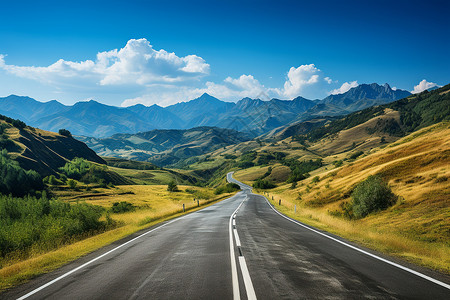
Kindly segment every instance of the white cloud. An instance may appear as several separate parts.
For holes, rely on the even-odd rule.
[[[330,84],[334,81],[329,77],[325,77],[324,80],[325,81],[329,84]]]
[[[156,83],[175,83],[198,78],[208,74],[210,66],[201,57],[194,55],[188,55],[184,57],[178,57],[174,52],[170,53],[164,50],[155,50],[146,39],[130,39],[123,48],[98,53],[95,61],[89,60],[79,62],[67,61],[61,59],[49,66],[45,67],[7,65],[2,54],[0,58],[0,67],[8,72],[20,77],[32,79],[42,82],[56,85],[73,84],[98,86],[133,85],[144,86]]]
[[[414,86],[414,90],[410,93],[416,94],[424,91],[431,88],[438,86],[437,84],[432,82],[427,82],[424,78],[418,85]]]
[[[159,86],[151,92],[139,97],[126,100],[120,105],[124,107],[139,104],[149,105],[156,104],[163,106],[167,106],[178,102],[191,100],[200,96],[204,93],[207,93],[219,99],[226,101],[235,101],[244,97],[259,98],[266,98],[265,96],[269,91],[269,89],[265,88],[260,82],[251,75],[245,75],[245,74],[236,79],[228,77],[221,83],[216,83],[209,81],[205,83],[203,87],[199,88],[193,88],[188,86],[176,87],[166,85],[164,86]]]
[[[320,69],[316,68],[314,64],[310,64],[308,65],[302,65],[297,68],[291,67],[287,75],[287,80],[284,84],[284,90],[280,91],[282,95],[292,98],[301,95],[301,93],[305,87],[318,83],[319,77]]]
[[[331,91],[330,90],[330,94],[334,95],[338,94],[342,94],[348,91],[352,88],[357,87],[358,85],[357,81],[354,81],[350,82],[346,82],[342,84],[340,88],[335,89]]]

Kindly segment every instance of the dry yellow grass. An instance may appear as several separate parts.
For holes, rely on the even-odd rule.
[[[450,273],[450,123],[441,123],[404,138],[384,149],[377,149],[370,154],[338,169],[328,170],[322,168],[311,177],[299,183],[296,189],[290,189],[288,184],[270,191],[270,198],[274,195],[274,202],[281,211],[292,217],[360,243],[368,247],[382,251],[446,273]],[[331,215],[330,212],[341,211],[340,204],[350,200],[350,194],[355,185],[373,174],[380,174],[390,185],[394,193],[399,196],[399,200],[393,207],[359,220],[349,220]],[[319,176],[320,182],[313,183],[313,176]],[[278,207],[278,199],[282,199],[282,206]],[[297,214],[293,214],[295,204],[297,208]]]
[[[386,142],[393,142],[397,140],[397,137],[390,136],[385,133],[377,132],[370,134],[366,129],[375,127],[379,120],[386,120],[393,119],[399,123],[400,116],[399,112],[387,108],[383,115],[375,117],[361,124],[346,130],[343,130],[336,135],[322,140],[311,147],[310,150],[327,155],[344,152],[354,148],[355,152],[359,150],[364,151],[377,147],[380,143],[381,137],[385,137]],[[352,147],[352,145],[356,145],[356,147]]]
[[[111,214],[112,219],[119,222],[120,227],[114,229],[62,247],[54,251],[37,254],[25,260],[20,260],[4,262],[3,266],[0,270],[0,291],[24,282],[40,274],[51,271],[69,262],[138,231],[183,214],[181,205],[185,204],[186,212],[193,211],[200,209],[217,201],[227,198],[231,194],[214,195],[213,189],[185,186],[179,186],[181,192],[171,193],[167,191],[167,186],[121,186],[115,189],[102,189],[99,197],[94,194],[90,197],[80,198],[83,194],[74,192],[61,197],[61,199],[69,202],[81,199],[89,203],[109,208],[113,202],[124,201],[129,202],[138,207],[135,211],[119,214]],[[186,192],[186,188],[201,192],[204,199],[199,200],[201,206],[197,208],[197,202],[193,201],[194,196]]]

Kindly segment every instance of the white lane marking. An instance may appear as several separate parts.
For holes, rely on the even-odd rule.
[[[450,289],[450,285],[423,274],[408,268],[378,256],[344,242],[340,240],[327,235],[321,232],[311,228],[284,215],[277,211],[269,202],[266,197],[260,195],[256,195],[264,198],[269,206],[278,214],[284,218],[296,224],[316,233],[330,239],[343,245],[381,261],[396,267],[425,279],[441,286],[445,288]]]
[[[231,225],[236,226],[235,218],[233,218],[233,224]]]
[[[122,244],[103,254],[95,258],[76,268],[60,276],[32,291],[17,299],[18,300],[26,299],[27,298],[40,291],[62,279],[79,270],[100,259],[107,255],[140,238],[144,236],[168,225],[172,223],[180,220],[191,215],[190,213],[170,221],[144,233],[123,244]],[[234,198],[236,196],[229,197],[227,200]]]
[[[247,298],[250,300],[255,300],[257,299],[252,282],[246,263],[245,259],[243,256],[239,256],[239,260],[240,266],[242,272],[244,283],[246,290],[247,294]]]
[[[237,229],[233,229],[234,235],[236,241],[236,245],[237,247],[241,247],[241,245],[239,237],[237,231]]]
[[[233,299],[236,300],[240,300],[239,282],[238,279],[237,267],[236,262],[234,249],[233,234],[232,221],[236,213],[239,209],[243,203],[243,200],[240,204],[232,214],[230,217],[229,222],[229,233],[230,251],[230,255],[232,274],[233,295]]]
[[[124,243],[105,253],[101,255],[70,271],[60,276],[36,289],[17,299],[18,300],[20,300],[25,299],[38,292],[49,286],[62,279],[79,270],[100,259],[107,255],[140,238],[154,231],[170,224],[181,219],[182,218],[178,218],[162,225],[149,231],[144,233],[129,241]]]

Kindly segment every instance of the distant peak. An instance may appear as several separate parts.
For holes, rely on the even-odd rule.
[[[387,89],[391,89],[390,85],[387,83],[386,83],[382,86]]]

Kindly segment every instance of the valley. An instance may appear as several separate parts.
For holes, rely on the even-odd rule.
[[[252,187],[254,192],[266,197],[276,210],[289,217],[412,265],[440,272],[437,276],[445,282],[450,271],[449,224],[449,181],[450,85],[436,90],[373,106],[342,116],[311,116],[307,121],[287,122],[255,138],[251,133],[222,128],[205,126],[188,129],[159,129],[131,134],[118,134],[105,138],[73,136],[67,128],[55,133],[32,127],[21,121],[4,116],[0,119],[4,170],[13,170],[40,183],[24,192],[12,188],[16,183],[5,181],[2,186],[3,195],[0,207],[3,225],[0,238],[3,245],[0,274],[4,277],[0,289],[6,289],[31,280],[40,274],[50,272],[76,259],[140,232],[179,217],[230,198],[240,187],[227,183],[226,174],[233,172],[236,179]],[[360,216],[354,203],[355,191],[371,174],[392,192],[393,202],[384,207]],[[42,233],[23,231],[21,238],[11,239],[10,234],[20,226],[28,226],[25,211],[16,216],[9,207],[20,207],[27,202],[42,206],[34,218],[55,224],[51,232],[42,224]],[[89,222],[74,231],[59,219],[69,217],[75,222],[88,217]],[[67,215],[56,216],[57,207],[65,207]],[[72,213],[79,210],[78,217]]]

